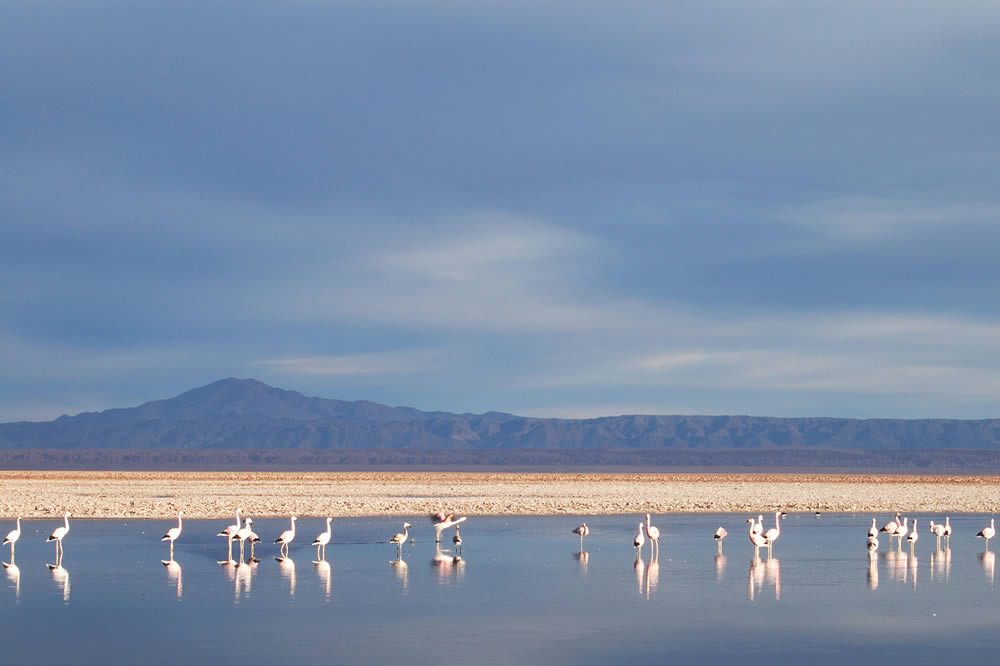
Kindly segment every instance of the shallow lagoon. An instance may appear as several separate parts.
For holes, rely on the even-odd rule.
[[[462,527],[464,544],[461,563],[453,561],[449,530],[436,557],[432,529],[426,518],[413,519],[415,544],[403,547],[403,564],[392,565],[397,549],[384,541],[400,529],[401,519],[335,519],[326,565],[314,565],[315,551],[307,543],[325,527],[322,518],[301,518],[289,562],[277,563],[273,539],[289,526],[287,519],[258,519],[253,526],[265,542],[257,546],[258,565],[219,566],[226,557],[225,540],[214,536],[227,521],[186,521],[175,551],[176,566],[163,566],[169,547],[158,540],[172,521],[75,520],[66,539],[62,570],[49,570],[56,549],[43,541],[59,520],[25,521],[16,554],[19,576],[8,570],[0,599],[6,663],[200,663],[248,659],[258,662],[438,663],[452,661],[509,663],[708,662],[842,664],[870,658],[929,663],[945,658],[989,659],[994,652],[1000,595],[994,583],[994,558],[973,535],[989,522],[986,516],[951,516],[955,532],[950,552],[937,553],[926,522],[941,516],[919,515],[921,533],[915,557],[889,555],[885,535],[874,568],[864,546],[871,516],[792,514],[784,522],[772,559],[753,560],[743,515],[670,514],[653,517],[662,534],[660,559],[652,563],[648,546],[637,564],[631,544],[640,516],[472,517]],[[585,519],[592,529],[582,557],[571,529]],[[720,559],[711,535],[720,523],[731,532]]]

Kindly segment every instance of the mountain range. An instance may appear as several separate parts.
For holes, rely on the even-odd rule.
[[[666,416],[632,415],[585,419],[532,418],[497,412],[478,414],[421,411],[406,407],[392,407],[368,401],[346,401],[305,396],[300,393],[270,386],[257,380],[227,378],[170,398],[131,407],[66,416],[47,422],[19,422],[0,424],[0,450],[147,450],[170,451],[241,450],[286,450],[506,451],[536,451],[745,450],[841,450],[887,452],[926,450],[961,450],[1000,451],[1000,420],[796,418],[737,416]]]

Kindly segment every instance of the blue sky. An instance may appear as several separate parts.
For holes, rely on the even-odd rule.
[[[572,417],[635,413],[987,418],[1000,415],[1000,85],[1000,5],[989,2],[419,2],[14,2],[0,8],[0,421],[47,419],[171,396],[225,376],[250,377],[311,395],[444,410]]]

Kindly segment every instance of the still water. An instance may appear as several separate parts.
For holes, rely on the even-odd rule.
[[[944,517],[919,514],[921,534],[912,559],[904,542],[902,555],[890,554],[885,534],[873,565],[864,546],[871,515],[790,514],[772,555],[754,561],[744,515],[670,514],[653,517],[662,535],[659,559],[652,561],[648,545],[638,562],[632,544],[640,516],[472,517],[462,525],[463,553],[456,563],[448,530],[438,554],[428,519],[410,517],[415,544],[402,547],[402,563],[396,563],[396,546],[384,542],[401,528],[401,519],[335,519],[325,564],[314,564],[316,551],[307,544],[326,526],[320,518],[300,518],[288,560],[278,563],[273,539],[288,527],[287,519],[257,519],[253,526],[264,542],[257,546],[257,565],[226,566],[226,540],[215,536],[227,521],[187,521],[175,549],[175,565],[164,566],[169,544],[158,541],[172,521],[73,520],[60,569],[50,569],[56,549],[43,541],[60,520],[24,521],[14,568],[4,570],[0,595],[3,663],[267,663],[663,663],[841,664],[880,659],[925,664],[946,659],[993,659],[1000,622],[1000,591],[994,582],[995,559],[973,535],[989,522],[986,516],[951,516],[955,534],[949,551],[937,552],[926,521]],[[580,554],[578,537],[569,531],[585,519],[591,529]],[[712,535],[720,524],[730,532],[719,557]]]

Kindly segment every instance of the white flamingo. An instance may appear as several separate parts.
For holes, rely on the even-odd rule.
[[[636,550],[637,562],[641,556],[641,552],[645,542],[645,538],[644,531],[645,526],[641,521],[638,525],[638,530],[636,535],[634,539],[634,546]]]
[[[919,533],[917,527],[917,521],[915,518],[912,525],[912,529],[907,536],[907,540],[909,544],[910,552],[911,557],[913,554],[914,547],[919,538]]]
[[[317,546],[317,562],[321,562],[325,561],[325,547],[330,541],[332,533],[331,523],[333,519],[330,517],[326,517],[326,530],[318,535],[317,535],[311,545]],[[320,554],[322,548],[322,557]]]
[[[248,538],[250,545],[250,562],[255,564],[259,563],[259,559],[255,557],[255,545],[261,541],[259,536],[252,528],[253,521],[250,519],[251,528],[250,533]]]
[[[586,523],[582,523],[581,525],[576,528],[572,530],[572,533],[579,535],[580,539],[580,551],[583,552],[583,538],[589,535],[590,530]]]
[[[70,512],[66,511],[64,515],[64,525],[56,528],[46,540],[47,542],[56,541],[56,553],[57,563],[60,561],[63,554],[63,550],[62,541],[70,529],[68,519],[70,516]]]
[[[177,526],[168,529],[161,539],[161,541],[169,541],[170,551],[170,555],[169,560],[164,562],[166,564],[174,561],[174,542],[181,535],[182,529],[182,521],[183,511],[178,512],[178,522]]]
[[[773,553],[773,543],[780,537],[780,521],[781,511],[775,511],[775,527],[768,530],[763,534],[766,541],[766,544],[769,550],[769,554]]]
[[[988,551],[989,544],[989,540],[994,537],[996,533],[995,526],[995,519],[991,519],[990,526],[982,529],[976,536],[980,538],[984,538],[986,542],[986,548]]]
[[[654,544],[656,556],[657,558],[658,556],[660,533],[657,527],[651,525],[651,515],[647,512],[645,525],[646,535],[650,541],[651,553],[651,558],[654,557]]]
[[[895,515],[895,519],[886,523],[880,528],[879,532],[884,532],[888,533],[890,541],[890,548],[896,531],[902,523],[902,519],[897,511]]]
[[[945,533],[945,526],[939,523],[935,524],[934,521],[930,521],[930,525],[929,529],[930,533],[936,537],[936,550],[939,551],[941,550],[941,540]]]
[[[950,538],[952,534],[952,528],[950,524],[950,518],[946,516],[946,520],[944,528],[944,535],[947,539],[947,545],[950,549]]]
[[[456,550],[456,555],[461,555],[462,539],[459,530],[461,525],[455,525],[455,534],[452,539],[453,544]]]
[[[716,531],[714,535],[714,539],[717,544],[717,550],[718,554],[722,554],[723,541],[728,535],[727,530],[723,526],[719,526]]]
[[[15,545],[21,534],[21,519],[19,515],[16,519],[16,527],[8,533],[3,542],[3,544],[10,544],[11,557],[11,564],[13,564],[15,557]]]
[[[288,547],[295,537],[295,523],[297,519],[294,515],[290,517],[290,529],[283,532],[279,536],[274,542],[276,544],[280,544],[279,548],[280,558],[284,558],[288,557]]]
[[[251,526],[253,521],[249,516],[244,521],[243,526],[234,534],[232,538],[239,541],[240,545],[240,563],[244,563],[245,548],[245,544],[250,539],[252,534],[253,534]]]
[[[389,543],[397,544],[397,550],[398,556],[401,556],[401,550],[403,543],[405,543],[408,537],[408,529],[413,526],[407,522],[403,522],[403,532],[395,534],[389,541]],[[401,557],[397,558],[401,560]]]
[[[754,547],[754,560],[759,559],[759,548],[767,545],[766,540],[762,534],[754,529],[756,524],[752,517],[747,519],[747,523],[749,523],[750,527],[748,536],[751,543]]]
[[[759,514],[755,523],[752,524],[751,531],[759,534],[763,532],[763,515]]]
[[[868,538],[878,538],[878,530],[876,526],[876,520],[873,516],[871,526],[868,531]]]
[[[893,534],[898,540],[897,546],[897,550],[901,550],[901,544],[903,539],[907,534],[909,530],[908,525],[908,518],[903,518],[902,524],[897,527]]]
[[[242,522],[240,516],[241,508],[236,508],[236,522],[228,526],[217,534],[218,537],[227,537],[228,549],[228,560],[223,562],[224,564],[232,561],[232,541],[235,535],[241,528]]]
[[[461,523],[467,520],[467,517],[456,518],[454,513],[446,513],[442,511],[431,515],[430,517],[434,526],[436,535],[436,543],[441,542],[441,534],[444,530]]]

